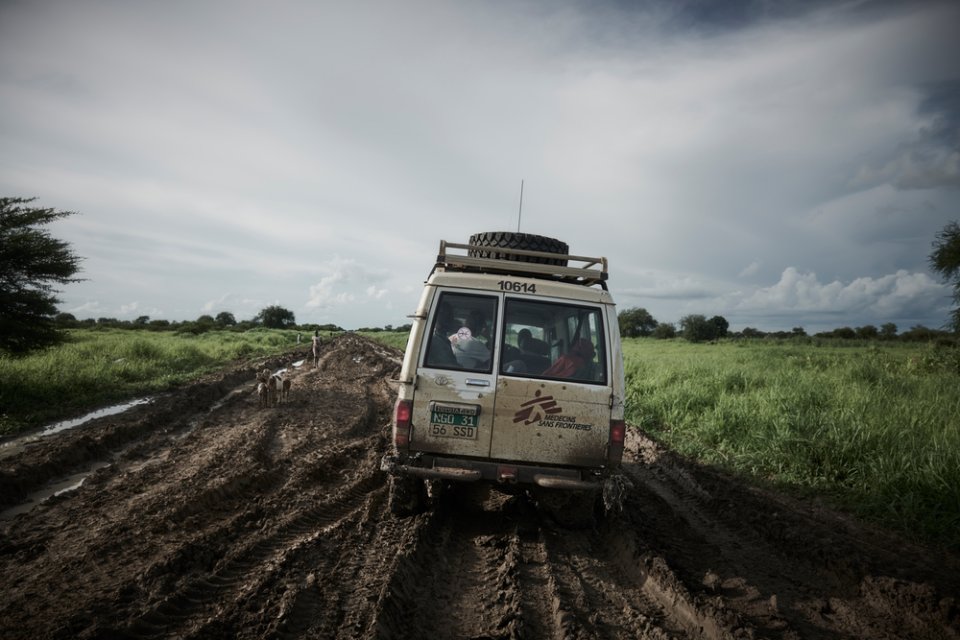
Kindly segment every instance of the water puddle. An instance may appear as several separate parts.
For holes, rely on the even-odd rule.
[[[17,437],[0,444],[0,460],[15,454],[31,445],[40,442],[42,438],[67,431],[96,419],[121,413],[134,407],[152,402],[155,397],[147,397],[111,406],[94,411],[78,418],[55,423],[29,435]],[[9,521],[17,516],[28,512],[47,501],[81,487],[86,478],[98,470],[111,465],[111,462],[101,460],[91,463],[75,473],[51,482],[42,488],[28,495],[25,502],[0,512],[0,521]],[[204,415],[191,420],[185,429],[171,435],[170,442],[177,442],[191,433],[201,424],[206,417],[222,408],[231,399],[249,393],[249,388],[235,389],[219,400],[213,403]],[[167,447],[147,458],[129,465],[126,471],[133,473],[163,461],[170,455],[171,449]],[[114,460],[121,458],[127,447],[111,454]],[[303,360],[292,364],[293,367],[302,366]],[[281,369],[277,373],[283,374],[288,369]]]
[[[0,521],[9,521],[19,515],[30,511],[37,506],[42,504],[46,501],[78,489],[91,474],[100,469],[111,465],[110,463],[99,461],[91,465],[82,471],[49,483],[41,489],[29,494],[25,502],[0,512]]]
[[[37,443],[43,438],[75,428],[95,419],[122,413],[136,406],[147,404],[153,401],[154,397],[146,397],[96,410],[77,418],[58,422],[47,426],[33,433],[12,438],[0,444],[0,459],[6,458],[23,450],[30,445]]]
[[[154,399],[151,397],[147,397],[128,402],[107,407],[87,414],[78,418],[59,422],[44,428],[39,435],[43,437],[74,428],[92,420],[125,412],[132,407],[150,403]]]

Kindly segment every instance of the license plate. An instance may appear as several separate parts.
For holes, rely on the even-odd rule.
[[[436,437],[444,437],[466,439],[478,439],[478,416],[444,412],[434,410],[431,411],[430,434]]]

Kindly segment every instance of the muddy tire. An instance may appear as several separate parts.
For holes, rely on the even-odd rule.
[[[532,234],[508,232],[485,232],[471,235],[469,241],[470,245],[481,247],[514,249],[536,251],[560,254],[569,254],[569,248],[567,243],[553,238]],[[522,256],[499,253],[495,251],[483,251],[472,248],[467,254],[472,257],[489,258],[512,261],[529,262],[559,266],[567,266],[567,260],[558,258],[548,258],[529,256]]]
[[[396,517],[402,518],[411,516],[420,513],[425,509],[427,497],[424,482],[418,478],[410,476],[400,475],[390,477],[388,504],[390,512]]]
[[[532,494],[539,510],[553,520],[562,527],[569,529],[587,529],[595,526],[603,516],[603,509],[602,496],[596,491],[543,490],[539,490]]]

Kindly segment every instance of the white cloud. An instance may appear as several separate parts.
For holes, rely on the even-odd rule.
[[[374,285],[370,285],[366,290],[367,296],[372,299],[381,299],[388,293],[388,289],[379,289]]]
[[[146,315],[150,317],[163,317],[163,311],[156,307],[143,308],[142,304],[136,301],[117,305],[107,304],[98,300],[89,300],[81,304],[64,306],[64,311],[83,317],[116,317],[120,319],[131,319],[135,316]]]
[[[218,313],[222,311],[230,311],[239,319],[245,316],[253,317],[259,311],[269,304],[263,300],[252,298],[242,295],[228,292],[215,299],[208,301],[201,306],[200,310],[206,314]]]
[[[389,292],[385,289],[378,288],[376,284],[387,278],[385,273],[368,269],[356,260],[335,257],[319,268],[327,273],[315,284],[310,286],[306,307],[328,309],[358,302],[358,298],[354,291],[358,290],[365,291],[367,298],[375,300],[381,298]]]
[[[99,314],[103,312],[103,308],[99,301],[87,301],[87,302],[74,306],[68,308],[68,312],[75,314],[85,314],[92,316],[95,314]]]
[[[926,309],[941,304],[948,293],[947,287],[924,273],[912,273],[902,270],[876,278],[863,276],[848,283],[837,281],[822,283],[814,272],[804,273],[793,267],[788,267],[783,272],[779,281],[775,285],[758,289],[737,300],[731,300],[730,308],[736,311],[790,313],[827,312],[834,314],[874,314],[877,319],[907,315],[918,309]]]
[[[741,270],[738,276],[742,278],[751,276],[756,274],[759,270],[760,266],[760,262],[755,260],[756,261],[751,262],[748,266]]]

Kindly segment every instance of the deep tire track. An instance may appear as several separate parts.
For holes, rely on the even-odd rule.
[[[336,525],[350,514],[362,508],[364,496],[383,487],[382,479],[371,473],[352,485],[339,495],[283,524],[271,535],[255,542],[243,549],[234,557],[225,561],[212,573],[195,578],[149,611],[125,630],[117,630],[118,635],[143,639],[173,636],[199,609],[223,599],[228,592],[237,590],[242,582],[255,574],[260,567],[277,562],[277,558],[302,544],[309,543],[324,534],[325,528]]]
[[[522,573],[520,567],[522,561],[514,521],[504,513],[505,496],[484,497],[484,488],[460,487],[455,497],[446,496],[434,510],[414,519],[416,528],[409,540],[409,547],[398,556],[379,606],[381,613],[377,622],[376,638],[503,638],[536,637],[521,634],[524,616],[519,589]]]

